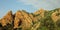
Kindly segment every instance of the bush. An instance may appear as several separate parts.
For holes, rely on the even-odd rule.
[[[43,27],[47,27],[47,29],[51,30],[55,30],[55,25],[53,21],[50,16],[49,16],[45,17],[45,18],[41,20],[41,26]]]

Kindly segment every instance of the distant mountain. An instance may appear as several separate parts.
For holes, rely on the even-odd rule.
[[[29,13],[23,10],[20,10],[18,11],[14,14],[12,14],[12,11],[9,11],[4,17],[0,19],[0,30],[58,30],[56,29],[60,30],[58,27],[60,27],[59,24],[60,26],[60,8],[56,8],[58,9],[50,10],[51,11],[47,10],[41,9],[33,13]]]

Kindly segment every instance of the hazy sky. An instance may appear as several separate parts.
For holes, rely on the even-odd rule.
[[[0,18],[4,16],[9,10],[12,10],[14,14],[17,10],[21,9],[19,10],[23,10],[22,9],[27,11],[28,12],[33,12],[41,8],[48,10],[55,9],[56,8],[60,8],[60,0],[0,0]]]

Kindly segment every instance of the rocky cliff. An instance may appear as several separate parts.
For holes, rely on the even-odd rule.
[[[21,12],[20,10],[18,11],[14,14],[12,14],[12,11],[10,11],[4,16],[2,16],[4,17],[0,19],[0,23],[2,26],[3,27],[10,25],[14,25],[12,26],[13,28],[11,30],[19,28],[22,28],[22,30],[30,30],[28,29],[32,30],[36,30],[40,27],[41,23],[40,21],[43,19],[45,19],[47,16],[48,19],[45,20],[47,20],[50,19],[48,17],[51,17],[52,21],[56,23],[60,18],[60,9],[57,10],[57,9],[49,11],[43,10],[45,9],[41,9],[33,13],[29,13],[23,10]]]

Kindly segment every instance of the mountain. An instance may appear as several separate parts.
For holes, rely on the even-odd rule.
[[[40,9],[37,11],[33,13],[29,13],[23,10],[19,10],[14,14],[13,15],[12,11],[10,11],[4,16],[2,16],[4,17],[0,19],[0,29],[3,30],[55,30],[60,29],[57,27],[60,27],[59,24],[60,26],[60,8],[56,8],[58,9],[50,10],[51,11],[48,10]]]

